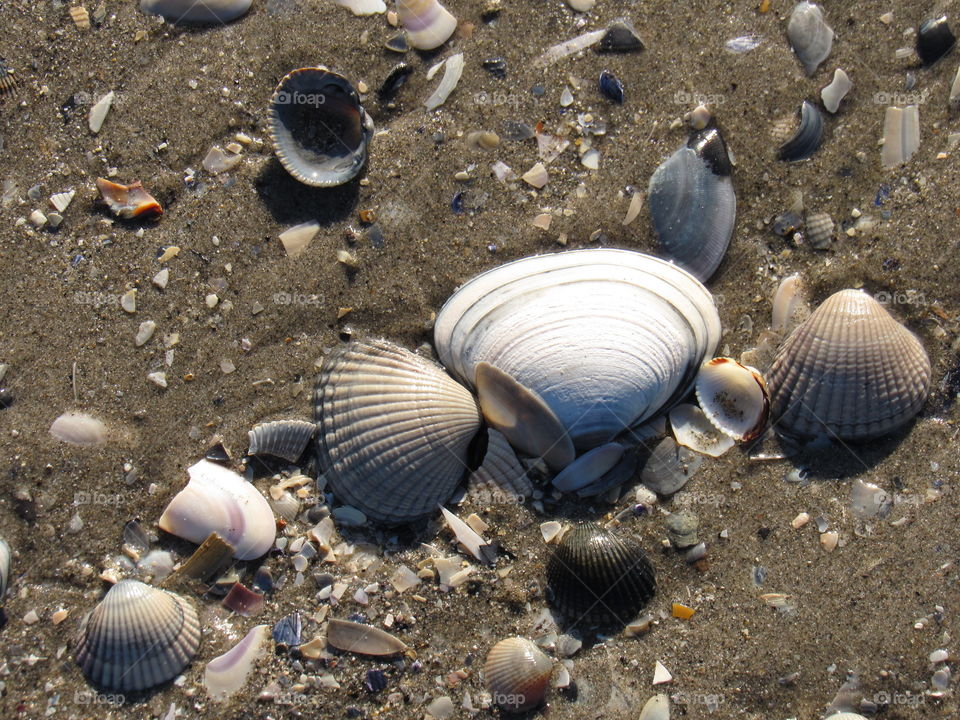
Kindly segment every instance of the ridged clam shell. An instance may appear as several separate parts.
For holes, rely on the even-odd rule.
[[[476,444],[485,440],[479,411],[472,395],[433,363],[405,349],[383,340],[372,340],[340,346],[324,360],[315,392],[315,415],[318,428],[317,440],[322,466],[330,487],[340,501],[362,510],[367,517],[383,522],[406,522],[434,513],[438,505],[447,501],[461,481],[475,466]]]
[[[498,642],[488,653],[484,668],[484,678],[487,689],[492,697],[492,702],[504,711],[516,713],[534,709],[542,704],[548,688],[553,665],[552,661],[530,640],[520,637],[510,637]]]
[[[724,140],[715,125],[691,131],[688,142],[656,169],[649,182],[648,202],[655,231],[666,255],[701,281],[707,280],[722,262],[731,239],[736,217],[736,199],[731,177],[732,167]]]
[[[487,504],[495,504],[508,500],[521,501],[532,496],[533,485],[511,446],[502,433],[488,428],[488,446],[481,465],[469,478],[469,493],[486,499]]]
[[[160,529],[197,544],[203,543],[214,531],[235,548],[234,556],[242,561],[260,557],[270,549],[276,536],[276,524],[273,512],[267,501],[254,485],[229,469],[206,460],[202,460],[187,469],[190,479],[186,487],[172,499],[159,519]]]
[[[309,67],[295,70],[286,75],[278,85],[270,102],[270,131],[276,155],[286,170],[299,181],[311,186],[330,187],[346,183],[358,174],[366,161],[368,143],[373,134],[373,123],[361,105],[356,90],[344,77],[323,67]]]
[[[824,20],[822,10],[816,5],[805,0],[796,4],[792,10],[787,29],[788,39],[797,57],[808,75],[813,75],[819,66],[831,52],[834,33]]]
[[[769,412],[769,403],[765,382],[757,370],[741,364],[732,358],[718,357],[705,363],[697,377],[695,385],[697,399],[705,415],[717,429],[738,441],[748,441],[756,437],[764,428]]]
[[[834,231],[835,225],[831,217],[828,213],[814,213],[807,216],[805,223],[807,230],[807,240],[810,246],[816,249],[826,249],[830,247],[834,239]]]
[[[201,635],[199,622],[195,609],[187,600],[173,593],[128,578],[115,584],[88,617],[76,653],[77,661],[87,678],[96,686],[122,692],[132,692],[145,690],[173,679],[190,663],[199,646]]]
[[[891,316],[874,298],[859,290],[843,290],[831,296],[800,326],[791,334],[778,351],[767,377],[773,423],[778,432],[797,437],[835,436],[844,440],[860,440],[881,436],[905,424],[917,414],[926,400],[931,380],[930,361],[919,339]]]
[[[256,425],[248,434],[249,442],[248,455],[268,455],[281,458],[293,462],[297,461],[302,455],[307,445],[315,433],[316,427],[312,422],[293,420],[281,420]]]
[[[684,397],[702,361],[714,351],[720,335],[720,321],[710,292],[689,273],[666,261],[628,250],[588,249],[525,258],[500,266],[471,279],[452,295],[440,311],[434,326],[435,344],[443,365],[466,384],[473,384],[478,363],[487,362],[510,375],[541,398],[565,426],[577,448],[588,449],[612,439],[627,426],[638,424]]]
[[[617,536],[594,523],[582,523],[567,532],[547,563],[546,574],[548,583],[553,595],[553,605],[566,616],[572,625],[597,623],[623,625],[628,624],[654,595],[656,586],[653,567],[640,547],[634,540]]]

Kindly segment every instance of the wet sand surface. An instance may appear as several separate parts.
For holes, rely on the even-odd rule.
[[[946,102],[958,61],[955,53],[930,70],[894,55],[933,6],[903,2],[827,2],[824,10],[837,35],[832,54],[813,77],[806,77],[785,39],[787,2],[759,14],[755,2],[634,3],[602,0],[585,16],[564,4],[508,1],[489,23],[481,0],[451,0],[446,5],[468,29],[434,52],[403,55],[413,72],[389,110],[374,93],[400,58],[381,46],[395,32],[381,15],[362,18],[324,0],[257,0],[247,16],[225,27],[181,30],[141,13],[137,3],[107,0],[104,21],[79,31],[61,2],[0,1],[0,54],[18,85],[0,98],[0,308],[0,356],[12,405],[0,411],[0,534],[15,552],[0,641],[0,709],[8,718],[163,718],[173,703],[183,718],[423,717],[429,700],[449,694],[462,718],[465,691],[479,704],[482,661],[492,643],[507,635],[537,636],[548,550],[538,526],[547,519],[609,519],[634,501],[548,503],[544,515],[525,505],[484,503],[468,496],[458,514],[478,513],[511,554],[448,593],[432,581],[392,598],[382,591],[365,608],[350,599],[354,592],[426,557],[421,541],[455,552],[438,519],[401,532],[341,529],[344,540],[378,542],[381,561],[355,578],[343,566],[313,564],[299,588],[288,555],[272,552],[263,562],[287,581],[255,619],[236,616],[211,597],[193,596],[205,631],[201,649],[182,680],[113,705],[92,690],[71,658],[79,623],[105,592],[99,573],[116,562],[125,522],[138,518],[148,531],[214,438],[243,458],[247,430],[264,419],[312,417],[310,394],[320,359],[346,335],[385,337],[413,349],[430,341],[432,317],[459,284],[481,271],[522,256],[571,248],[606,246],[657,252],[648,212],[623,226],[631,188],[644,190],[651,174],[686,138],[672,122],[706,98],[736,159],[737,225],[727,258],[711,281],[724,327],[720,354],[740,355],[768,327],[772,292],[786,274],[801,273],[815,303],[844,287],[864,287],[922,339],[933,364],[933,391],[917,422],[894,436],[814,457],[808,483],[787,483],[793,461],[752,462],[738,449],[712,460],[664,508],[696,511],[709,556],[698,568],[664,548],[664,513],[626,519],[619,529],[647,547],[658,576],[658,592],[648,608],[659,620],[645,636],[596,638],[572,657],[576,692],[550,691],[545,718],[635,718],[650,695],[655,661],[670,669],[674,718],[818,719],[850,672],[885,720],[952,718],[960,713],[954,689],[932,698],[930,652],[943,647],[956,657],[958,582],[956,396],[958,171],[947,137],[958,128]],[[268,99],[285,72],[319,63],[371,88],[364,103],[377,127],[363,179],[329,191],[295,182],[274,159],[267,131]],[[392,663],[346,654],[327,664],[269,651],[241,692],[225,704],[212,704],[203,687],[203,667],[253,627],[301,611],[306,640],[318,635],[315,572],[330,572],[351,586],[331,617],[361,613],[380,627],[388,612],[415,619],[391,630],[418,654]],[[549,165],[550,182],[540,191],[494,178],[489,165],[500,159],[521,175],[538,160],[535,140],[508,141],[505,123],[522,122],[554,132],[587,111],[607,123],[598,171],[583,169],[572,146]],[[812,160],[778,163],[772,127],[818,95],[838,66],[855,82]],[[627,17],[647,44],[644,52],[605,56],[590,50],[540,70],[531,63],[548,46]],[[826,252],[793,243],[770,230],[796,187],[809,209],[832,215],[841,238]],[[884,108],[919,101],[922,145],[907,165],[885,171],[879,160]],[[93,182],[113,170],[115,182],[140,181],[166,208],[160,221],[117,222],[100,202]],[[53,419],[70,409],[91,413],[109,425],[112,440],[98,449],[64,445],[47,433]],[[422,105],[439,79],[426,80],[428,67],[455,52],[465,53],[464,77],[445,104],[430,114]],[[853,516],[848,496],[856,479],[878,484],[896,500],[888,516],[864,521]],[[239,131],[253,139],[236,168],[215,176],[200,166],[210,148],[232,142]],[[58,230],[36,229],[25,218],[70,187],[77,191]],[[302,255],[287,258],[277,233],[314,218],[322,228]],[[826,553],[813,522],[796,531],[789,523],[800,511],[825,518],[841,544]],[[623,80],[627,101],[617,106],[599,94],[596,78],[604,68]],[[112,90],[117,97],[98,135],[86,127],[90,104]],[[500,133],[498,148],[474,151],[463,138],[474,129]],[[746,34],[761,39],[757,48],[741,55],[724,49],[725,41]],[[155,545],[186,558],[194,546],[162,533]],[[371,694],[363,683],[372,667],[385,671],[387,688]],[[793,610],[781,613],[760,599],[762,593],[786,593]],[[480,63],[496,55],[506,59],[506,78],[494,78]],[[148,319],[157,323],[153,339],[136,348],[137,328]],[[373,209],[382,244],[357,217],[363,209]],[[855,209],[878,222],[848,236]],[[689,621],[669,616],[673,601],[697,609]],[[119,297],[136,287],[136,313],[121,310]],[[342,248],[356,255],[355,273],[336,262]],[[471,212],[453,213],[450,203],[461,190]],[[531,225],[543,211],[554,215],[548,232]],[[165,266],[171,279],[162,291],[150,279]],[[168,367],[164,337],[180,335]],[[574,105],[561,109],[560,94],[574,85]],[[281,689],[274,700],[257,696],[275,680]],[[341,688],[320,688],[317,677],[330,673]],[[163,264],[157,258],[170,245],[181,251]],[[146,378],[166,371],[166,390]],[[61,607],[70,615],[56,626],[50,616]],[[466,677],[450,687],[447,676],[461,668]],[[288,532],[301,535],[311,524],[297,521]],[[239,567],[248,585],[256,562]]]

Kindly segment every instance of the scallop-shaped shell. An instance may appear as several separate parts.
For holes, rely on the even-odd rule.
[[[464,477],[477,466],[486,437],[477,405],[470,393],[431,362],[403,348],[382,340],[350,343],[335,350],[323,362],[315,394],[315,412],[320,460],[329,485],[340,501],[360,509],[368,518],[390,523],[408,522],[435,512],[438,505],[446,502]]]
[[[288,172],[299,181],[311,186],[330,187],[346,183],[358,174],[366,161],[368,144],[373,132],[373,123],[361,105],[356,90],[344,77],[323,67],[310,67],[295,70],[286,75],[277,86],[270,103],[270,131],[277,157]]]
[[[552,661],[530,640],[520,637],[510,637],[500,641],[489,650],[484,669],[485,684],[492,697],[492,702],[505,711],[515,713],[531,710],[541,705],[546,694],[553,665]]]
[[[878,301],[860,290],[843,290],[829,297],[781,346],[767,375],[773,425],[782,434],[801,437],[834,436],[844,440],[862,440],[883,435],[905,424],[919,412],[928,395],[931,377],[930,361],[919,339],[891,316]]]
[[[86,676],[94,686],[122,692],[136,692],[159,685],[176,677],[192,660],[200,644],[201,632],[196,611],[187,600],[173,593],[128,578],[115,584],[87,619],[76,653],[77,661]]]
[[[720,335],[719,317],[710,292],[689,273],[666,261],[628,250],[590,249],[524,258],[483,273],[463,285],[443,306],[434,324],[435,344],[442,363],[459,379],[472,385],[479,363],[488,362],[536,394],[563,424],[578,448],[589,449],[612,439],[626,427],[645,421],[685,396],[702,361],[714,351]]]
[[[819,66],[829,54],[832,48],[834,33],[824,20],[822,10],[816,4],[805,1],[796,4],[792,10],[787,29],[788,38],[795,53],[808,75],[813,75]]]
[[[248,455],[268,455],[295,462],[301,457],[307,445],[314,435],[316,428],[312,422],[294,420],[281,420],[256,425],[248,434],[249,442]]]
[[[705,363],[697,377],[695,385],[697,399],[705,415],[717,429],[736,440],[743,442],[757,437],[764,427],[769,413],[769,402],[764,380],[756,369],[743,365],[731,358],[717,357]]]
[[[634,540],[617,536],[594,523],[582,523],[567,532],[549,560],[546,569],[547,580],[553,595],[553,605],[566,616],[571,625],[596,624],[627,625],[654,595],[656,586],[653,567],[640,547]]]
[[[241,560],[255,559],[265,554],[273,544],[276,534],[276,523],[273,512],[264,496],[253,485],[231,470],[206,460],[202,460],[187,469],[190,479],[186,487],[172,499],[160,517],[159,526],[165,531],[195,543],[203,543],[214,531],[235,548],[234,556]]]
[[[715,125],[691,131],[688,142],[656,169],[649,182],[648,201],[655,231],[666,255],[703,282],[712,276],[724,257],[731,238],[736,216],[736,199],[731,177],[732,167],[724,140]]]
[[[816,249],[826,249],[830,247],[834,239],[834,231],[835,225],[831,217],[828,213],[814,213],[807,216],[805,223],[807,230],[807,240],[810,246]]]

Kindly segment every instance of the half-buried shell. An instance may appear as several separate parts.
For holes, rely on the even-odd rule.
[[[276,154],[282,165],[294,178],[307,185],[329,187],[346,183],[359,173],[366,161],[368,143],[373,134],[373,123],[361,105],[356,90],[344,77],[323,67],[310,67],[295,70],[286,75],[277,86],[270,104],[270,130]]]
[[[863,440],[887,434],[910,421],[921,409],[928,395],[931,378],[931,365],[927,354],[919,339],[890,315],[878,301],[860,290],[843,290],[829,297],[781,346],[767,375],[773,424],[778,433],[807,439],[824,435],[845,440]]]
[[[594,523],[582,523],[569,530],[548,561],[546,572],[547,580],[553,595],[552,602],[555,608],[565,615],[571,626],[583,624],[627,625],[654,595],[656,587],[653,567],[640,547],[634,540],[617,536]]]
[[[695,383],[696,395],[701,408],[709,420],[722,432],[738,441],[745,442],[757,437],[765,425],[769,411],[769,402],[764,380],[756,369],[743,365],[731,358],[719,357],[710,360],[703,365]]]
[[[85,621],[76,653],[77,661],[86,676],[94,686],[122,692],[135,692],[150,688],[173,679],[191,662],[200,644],[201,632],[196,611],[187,600],[177,595],[128,578],[114,585]]]
[[[531,710],[541,705],[548,689],[550,676],[553,668],[553,662],[530,640],[520,637],[510,637],[498,642],[488,653],[484,668],[484,678],[487,689],[491,695],[492,702],[506,712],[517,713]]]
[[[315,425],[310,422],[297,420],[281,420],[258,424],[248,433],[249,444],[248,455],[267,455],[284,459],[294,463],[300,458],[314,434],[316,429]]]
[[[405,523],[428,515],[448,500],[462,480],[478,466],[485,450],[486,434],[477,405],[470,393],[433,363],[405,349],[383,340],[373,340],[342,345],[323,360],[315,395],[315,415],[318,428],[317,441],[321,465],[329,485],[339,501],[360,509],[368,518],[387,523]]]

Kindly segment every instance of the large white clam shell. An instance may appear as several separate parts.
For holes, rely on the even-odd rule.
[[[190,479],[186,487],[171,500],[158,521],[160,528],[172,534],[198,544],[204,542],[214,531],[235,548],[234,556],[242,561],[260,557],[270,549],[276,536],[276,523],[273,512],[264,496],[250,483],[236,473],[224,467],[206,460],[202,460],[187,469]]]
[[[407,522],[433,513],[441,503],[446,502],[473,466],[474,445],[483,426],[474,397],[434,363],[387,341],[374,340],[343,345],[325,358],[316,389],[315,412],[320,459],[327,480],[338,500],[360,509],[369,518],[388,523]]]
[[[96,686],[121,692],[132,692],[145,690],[173,679],[190,663],[199,646],[201,635],[199,622],[195,609],[187,600],[173,593],[150,586],[135,580],[126,579],[113,586],[87,619],[76,653],[77,661],[87,678]]]
[[[689,273],[666,261],[629,250],[587,249],[520,259],[481,274],[464,284],[442,307],[435,324],[435,344],[443,365],[464,382],[472,385],[478,363],[487,362],[506,373],[540,397],[564,425],[578,448],[589,449],[610,440],[626,428],[652,417],[686,395],[702,361],[713,354],[722,329],[710,292]]]
[[[883,435],[905,424],[917,414],[926,400],[931,380],[930,360],[919,339],[890,315],[877,300],[860,290],[843,290],[832,295],[800,326],[791,334],[778,351],[767,377],[773,424],[779,433],[801,437],[833,436],[846,440],[863,440]]]
[[[552,668],[552,661],[530,640],[520,637],[509,637],[497,643],[489,651],[484,668],[484,675],[486,686],[492,697],[493,702],[505,711],[519,713],[538,707],[543,701],[548,686]]]

